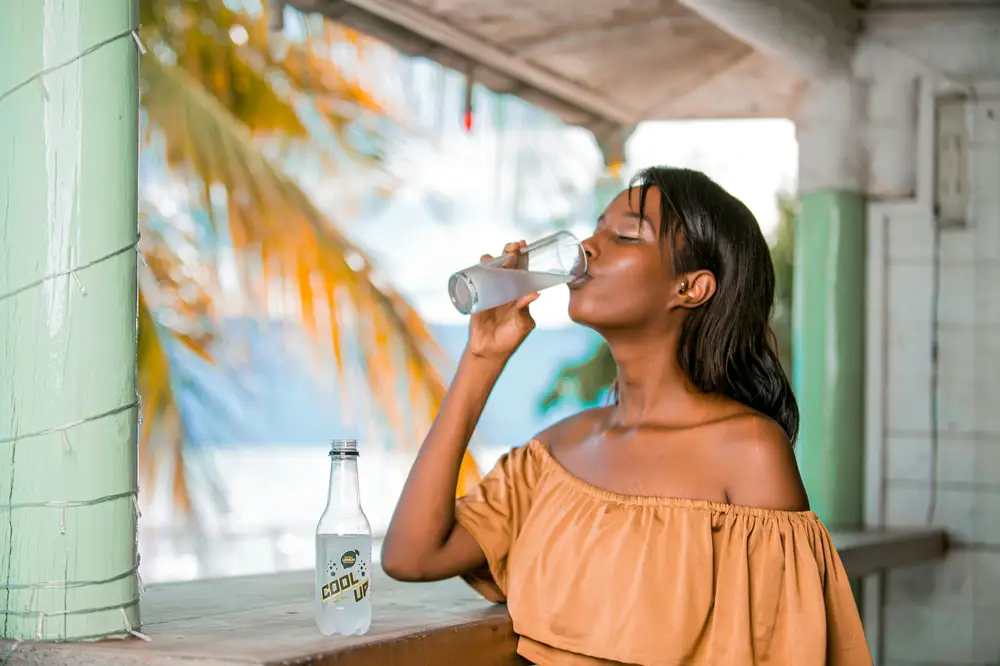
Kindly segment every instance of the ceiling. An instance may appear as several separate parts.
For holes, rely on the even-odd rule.
[[[385,41],[408,55],[427,57],[451,68],[470,72],[476,81],[498,92],[514,94],[551,111],[568,123],[585,126],[597,132],[646,120],[667,119],[788,117],[794,113],[804,83],[781,59],[764,55],[674,0],[506,0],[502,3],[495,0],[288,0],[301,11],[316,12]]]

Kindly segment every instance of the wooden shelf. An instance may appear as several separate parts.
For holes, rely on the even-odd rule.
[[[505,606],[489,604],[458,580],[426,584],[403,584],[392,581],[377,571],[373,581],[374,621],[370,633],[359,637],[323,637],[314,626],[311,612],[313,572],[307,571],[248,577],[238,577],[151,586],[142,599],[143,632],[151,637],[151,642],[132,640],[68,645],[23,643],[16,647],[9,664],[184,666],[188,664],[211,666],[263,666],[293,664],[363,666],[415,666],[429,664],[475,664],[479,666],[502,666],[525,663],[516,656],[516,640]],[[944,532],[929,530],[833,534],[842,558],[852,578],[934,559],[944,555],[946,544]],[[4,655],[10,642],[0,647]]]

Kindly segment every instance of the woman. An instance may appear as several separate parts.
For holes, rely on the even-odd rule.
[[[849,582],[826,529],[809,509],[792,450],[799,418],[796,402],[770,341],[768,323],[773,301],[774,275],[766,243],[750,210],[699,171],[658,167],[645,170],[606,208],[592,236],[583,243],[588,257],[588,274],[570,285],[570,318],[599,332],[607,340],[619,370],[614,405],[570,416],[504,456],[473,493],[454,502],[459,465],[488,396],[506,362],[535,325],[527,308],[537,294],[472,317],[468,344],[449,392],[414,464],[384,542],[382,562],[389,575],[400,580],[429,581],[460,575],[490,600],[507,603],[522,656],[542,665],[655,664],[818,666],[872,664]],[[509,245],[504,252],[515,256],[519,245]]]

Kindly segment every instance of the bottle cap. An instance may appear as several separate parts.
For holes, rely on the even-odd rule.
[[[359,456],[359,451],[356,439],[332,439],[329,455],[332,456]]]

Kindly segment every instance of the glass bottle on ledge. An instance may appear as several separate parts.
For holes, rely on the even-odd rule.
[[[372,539],[370,525],[361,507],[357,464],[359,454],[356,440],[333,440],[330,450],[331,465],[327,505],[319,521],[316,532],[315,607],[315,622],[323,634],[361,635],[367,632],[371,623],[371,606],[370,591]]]

